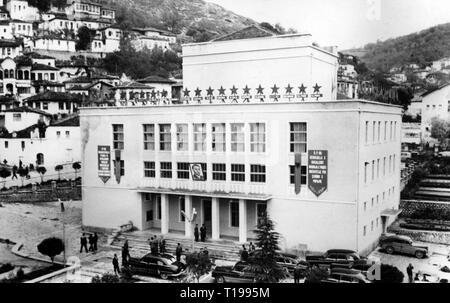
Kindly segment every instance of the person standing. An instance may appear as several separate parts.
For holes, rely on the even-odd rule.
[[[300,283],[300,279],[302,274],[301,271],[300,264],[297,264],[294,270],[294,283]]]
[[[97,233],[94,233],[93,240],[93,248],[95,252],[98,250],[98,237]]]
[[[243,250],[241,252],[241,261],[247,262],[248,260],[249,255],[247,250],[245,246],[246,245],[242,245]]]
[[[180,262],[181,261],[182,247],[180,243],[178,243],[176,248],[175,255],[176,253],[176,258],[177,262]]]
[[[94,239],[92,234],[90,234],[88,238],[89,244],[89,251],[92,252],[90,251],[94,252]]]
[[[82,235],[80,239],[80,252],[81,254],[84,247],[86,253],[88,253],[87,242],[87,238],[86,240],[85,234],[82,234]]]
[[[256,249],[255,245],[251,242],[250,241],[249,248],[249,252],[254,252]]]
[[[114,270],[114,274],[118,275],[119,273],[120,275],[120,270],[119,263],[118,259],[117,254],[114,254],[114,257],[112,261],[113,266]]]
[[[201,241],[204,242],[206,241],[206,228],[205,224],[202,224],[202,227],[200,229],[200,233]]]
[[[122,266],[124,267],[128,267],[128,259],[130,256],[129,251],[128,240],[126,240],[122,248]]]
[[[13,176],[12,177],[12,181],[15,177],[15,179],[18,179],[17,174],[18,168],[15,164],[12,169]]]
[[[196,224],[194,230],[195,243],[196,242],[200,241],[199,240],[199,231],[198,224]]]
[[[408,267],[407,268],[407,272],[409,283],[414,283],[413,276],[413,270],[414,268],[411,263],[410,263]]]
[[[162,235],[159,242],[159,245],[160,253],[163,254],[166,252],[166,242],[164,238],[163,237]]]
[[[153,242],[153,254],[158,254],[158,250],[159,242],[157,237],[155,235]]]

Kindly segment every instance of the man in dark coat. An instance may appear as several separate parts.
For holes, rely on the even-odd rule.
[[[177,262],[180,262],[181,261],[182,247],[180,243],[178,243],[178,246],[177,244],[175,255],[176,253],[176,258]]]
[[[199,232],[198,225],[197,223],[194,229],[194,233],[196,243],[197,242],[199,241]]]
[[[93,247],[94,251],[97,251],[98,249],[98,245],[97,247],[98,241],[98,237],[97,233],[94,233],[93,240]]]
[[[87,244],[87,240],[84,233],[83,235],[82,233],[82,237],[80,239],[80,252],[81,254],[84,247],[86,254],[88,251]]]
[[[407,268],[408,281],[409,283],[413,283],[414,282],[413,277],[413,272],[414,266],[413,268],[412,264],[409,264],[409,266]]]
[[[158,250],[159,242],[157,237],[155,235],[153,242],[153,254],[158,254]]]
[[[246,262],[248,259],[249,255],[247,250],[245,246],[246,245],[242,245],[243,250],[241,252],[241,261],[242,261]]]
[[[117,255],[118,254],[114,254],[114,257],[112,261],[113,266],[114,270],[114,273],[118,275],[119,273],[120,275],[120,270],[119,263]]]
[[[201,241],[204,242],[206,241],[206,227],[204,223],[200,229],[200,233]]]
[[[164,238],[163,237],[162,235],[159,242],[159,249],[161,254],[165,253],[166,251],[166,242]]]
[[[300,264],[297,264],[294,270],[294,283],[300,283],[300,280],[302,276],[302,272],[301,269]]]
[[[94,238],[92,234],[90,234],[88,238],[89,244],[89,251],[92,251],[93,253],[94,249]]]
[[[17,174],[18,168],[15,164],[12,169],[12,173],[13,175],[11,179],[15,179],[14,178],[18,179]]]
[[[128,267],[128,259],[130,256],[129,251],[128,240],[126,240],[122,248],[122,266],[124,267]]]

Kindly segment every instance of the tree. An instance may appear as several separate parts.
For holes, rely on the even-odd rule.
[[[62,165],[58,165],[56,166],[55,167],[55,171],[59,172],[58,173],[58,180],[59,180],[61,179],[60,174],[60,173],[63,169],[63,166]]]
[[[432,119],[431,124],[431,137],[438,140],[442,144],[445,140],[449,136],[450,126],[448,122],[438,118],[439,117],[436,117]]]
[[[411,89],[402,87],[397,90],[398,94],[398,99],[400,104],[406,112],[408,109],[411,104],[411,101],[413,97],[414,97],[412,92]]]
[[[305,283],[322,283],[320,282],[326,279],[330,276],[328,271],[322,268],[315,266],[311,268],[310,268],[307,273],[306,276]]]
[[[43,178],[45,174],[47,171],[47,170],[44,166],[41,166],[37,167],[36,171],[40,174],[41,178],[41,183],[43,183]]]
[[[74,162],[76,163],[73,163],[72,167],[75,171],[75,179],[77,179],[77,174],[78,170],[82,169],[81,168],[81,164],[78,162]]]
[[[52,237],[54,238],[48,238],[43,240],[37,247],[38,251],[42,254],[47,256],[51,258],[52,264],[54,261],[54,257],[60,254],[64,251],[64,244],[62,240],[58,238]]]
[[[107,273],[101,276],[102,277],[98,276],[98,275],[92,278],[91,283],[120,283],[120,281],[119,277],[114,274],[111,274]]]
[[[5,167],[0,167],[0,176],[3,180],[4,178],[4,184],[3,188],[6,188],[6,179],[11,176],[11,171]]]
[[[201,276],[207,273],[211,270],[212,266],[212,262],[209,256],[209,254],[205,254],[204,252],[193,252],[193,253],[186,255],[186,272],[189,278],[190,277],[194,277],[198,284]]]
[[[373,282],[378,283],[402,283],[404,278],[404,275],[397,267],[385,264],[381,264],[380,272],[380,276],[381,280],[376,280]]]
[[[24,185],[24,179],[27,175],[28,177],[29,171],[28,167],[22,167],[24,166],[20,167],[19,168],[17,172],[21,178],[22,188]]]
[[[28,0],[28,4],[36,8],[42,13],[42,12],[46,12],[50,10],[52,2],[52,0]]]
[[[87,50],[91,44],[95,36],[96,31],[91,29],[86,26],[83,26],[78,29],[77,37],[78,39],[76,46],[76,50]]]
[[[282,267],[277,263],[276,259],[279,249],[279,233],[274,231],[274,224],[267,214],[266,212],[258,221],[257,229],[253,231],[256,235],[256,244],[260,249],[256,251],[250,260],[249,265],[245,270],[254,273],[256,282],[269,283],[275,283],[286,277],[286,274]]]

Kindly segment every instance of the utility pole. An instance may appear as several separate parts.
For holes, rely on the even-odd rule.
[[[65,209],[64,204],[65,203],[61,202],[61,199],[57,199],[59,200],[62,214],[63,233],[63,238],[64,248],[63,253],[64,267],[66,264],[66,245],[65,228]]]

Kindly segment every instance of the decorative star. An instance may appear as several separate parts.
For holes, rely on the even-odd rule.
[[[317,84],[313,87],[314,89],[314,93],[320,93],[320,90],[321,86],[320,86],[316,83]]]
[[[264,93],[263,92],[264,88],[260,85],[259,86],[257,89],[257,94],[259,95],[263,95]]]
[[[246,87],[242,90],[244,90],[244,94],[246,95],[250,94],[250,89],[251,91],[250,87],[249,89],[247,84]]]
[[[289,83],[288,86],[286,88],[286,94],[292,94],[293,87],[289,86],[291,85]]]
[[[214,88],[213,90],[210,86],[207,90],[207,94],[208,96],[212,96],[214,91]]]
[[[219,90],[219,95],[225,95],[225,90],[222,85],[221,88]]]
[[[274,94],[278,94],[279,86],[278,88],[275,84],[274,87],[270,88],[272,89],[272,93]]]
[[[151,93],[151,97],[154,98],[156,98],[156,93],[154,89]],[[186,96],[189,96],[189,90],[187,94],[187,95],[186,94],[186,90],[185,92],[185,96]]]
[[[195,91],[195,95],[196,97],[200,97],[201,95],[202,89],[201,91],[198,87]]]
[[[236,95],[238,90],[233,84],[233,88],[231,88],[231,93],[232,95]]]
[[[301,94],[305,94],[306,92],[307,87],[303,84],[299,87],[300,93]]]
[[[184,97],[189,97],[190,91],[186,88],[184,91]]]
[[[161,94],[162,94],[162,97],[167,97],[168,93],[166,90],[163,90]]]

